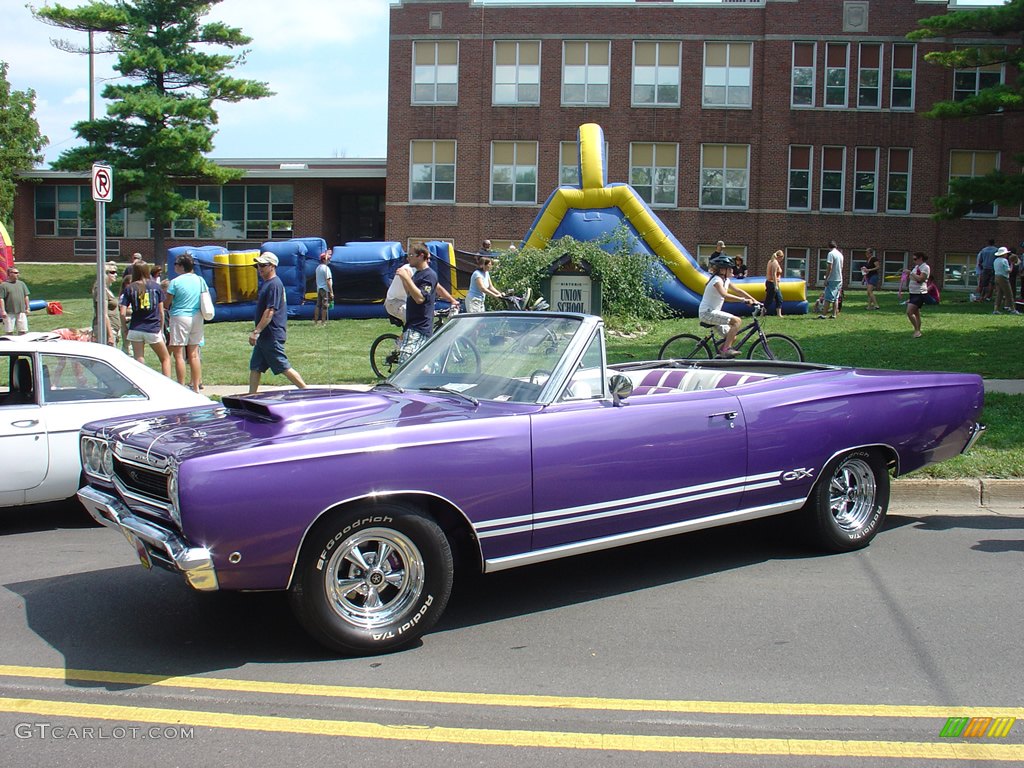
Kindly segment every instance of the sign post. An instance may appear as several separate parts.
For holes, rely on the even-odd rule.
[[[94,340],[105,344],[108,337],[106,306],[105,264],[106,258],[106,203],[111,202],[113,198],[113,189],[112,170],[110,166],[102,163],[94,163],[92,167],[91,184],[92,196],[96,209],[96,273],[97,277],[95,302],[96,306],[93,334]]]

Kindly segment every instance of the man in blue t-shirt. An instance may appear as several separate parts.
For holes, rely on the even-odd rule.
[[[430,267],[431,256],[426,246],[421,244],[415,247],[407,259],[413,268],[412,272],[401,271],[397,273],[408,295],[406,309],[406,322],[399,345],[399,363],[403,362],[422,346],[430,336],[433,330],[434,304],[437,287],[437,275]]]
[[[306,388],[306,384],[299,373],[292,367],[285,354],[284,345],[287,335],[287,308],[284,284],[275,272],[279,262],[277,255],[264,251],[256,259],[254,265],[262,281],[259,289],[255,314],[255,326],[249,337],[249,343],[253,348],[250,361],[249,394],[255,394],[258,390],[262,373],[269,368],[275,375],[283,375],[298,388]]]

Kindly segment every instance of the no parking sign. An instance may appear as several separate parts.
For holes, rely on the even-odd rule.
[[[110,166],[103,164],[97,163],[92,165],[92,181],[91,185],[92,191],[92,199],[96,202],[112,202],[113,196],[113,189],[112,170]]]

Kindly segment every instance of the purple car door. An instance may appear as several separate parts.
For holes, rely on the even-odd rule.
[[[746,430],[738,400],[724,389],[673,394],[639,395],[626,399],[619,408],[600,400],[554,404],[532,417],[534,492],[534,550],[666,526],[683,521],[732,512],[739,505],[746,469]]]

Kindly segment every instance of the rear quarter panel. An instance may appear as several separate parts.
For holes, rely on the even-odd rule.
[[[983,384],[976,375],[843,369],[794,375],[735,389],[748,425],[748,473],[752,475],[783,468],[783,488],[790,498],[806,497],[830,457],[859,446],[886,446],[896,453],[898,475],[953,457],[962,451],[983,405]],[[750,491],[742,500],[745,507],[775,500],[775,492]]]

